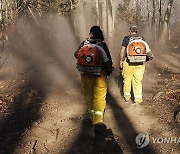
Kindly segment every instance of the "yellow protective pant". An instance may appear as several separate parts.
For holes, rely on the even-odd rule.
[[[88,110],[90,118],[91,119],[93,124],[102,123],[103,123],[104,110],[105,110],[106,103],[107,85],[106,76],[104,72],[100,75],[102,76],[95,76],[83,74],[81,74],[81,81],[82,87],[84,94],[87,105]]]
[[[130,64],[125,60],[123,63],[123,69],[122,74],[124,79],[123,83],[124,82],[123,90],[125,99],[130,99],[131,95],[131,88],[132,86],[135,102],[137,103],[141,103],[143,101],[142,96],[142,82],[143,76],[145,69],[145,64],[141,65],[134,65]]]

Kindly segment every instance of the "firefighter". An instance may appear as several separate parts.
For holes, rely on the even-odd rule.
[[[90,119],[91,120],[94,127],[94,133],[101,133],[102,130],[107,128],[106,127],[103,123],[103,120],[106,103],[107,85],[107,76],[108,76],[112,73],[113,69],[111,56],[108,48],[106,43],[104,41],[104,37],[102,31],[99,26],[93,26],[90,30],[90,34],[89,32],[90,37],[81,43],[80,47],[79,48],[74,54],[75,58],[78,58],[79,49],[81,49],[84,45],[85,44],[94,44],[103,49],[105,54],[106,60],[104,60],[102,67],[102,72],[101,70],[100,75],[92,74],[81,73],[81,82],[82,88],[85,98],[88,110],[88,114]]]
[[[145,69],[145,62],[131,63],[128,61],[127,50],[128,45],[130,41],[130,38],[135,37],[139,37],[137,33],[138,29],[137,30],[137,25],[131,25],[130,28],[130,32],[129,30],[130,35],[129,36],[125,36],[122,42],[122,46],[120,52],[120,62],[119,67],[122,72],[122,75],[124,79],[123,81],[124,85],[123,86],[123,90],[124,100],[127,102],[129,102],[131,98],[131,89],[132,87],[134,98],[134,102],[137,104],[139,104],[143,102],[142,91],[142,82],[143,76]],[[147,61],[152,60],[153,56],[151,52],[149,47],[147,45],[148,53],[146,59]],[[145,41],[143,36],[141,40]]]

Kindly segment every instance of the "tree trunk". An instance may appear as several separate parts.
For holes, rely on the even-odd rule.
[[[109,38],[109,40],[112,40],[114,28],[114,18],[115,14],[114,13],[116,12],[113,12],[113,5],[112,0],[95,0],[96,10],[97,16],[97,20],[96,22],[98,26],[99,24],[101,28],[102,27],[103,32],[106,39]]]
[[[153,9],[152,22],[151,23],[152,27],[154,27],[155,21],[155,0],[152,1],[153,5]]]
[[[95,0],[96,11],[97,21],[97,25],[100,25],[100,13],[99,4],[99,0]]]
[[[149,2],[149,0],[147,0],[147,9],[148,13],[147,14],[147,19],[149,23],[150,15]]]
[[[86,30],[87,30],[86,26],[86,22],[84,14],[84,6],[83,1],[79,1],[79,9],[80,23],[77,23],[79,28],[81,32],[81,38],[82,36],[81,40],[82,40],[87,37],[87,35]]]
[[[108,39],[108,32],[107,34],[108,30],[108,24],[107,11],[107,0],[101,0],[102,10],[102,29],[104,33],[106,39],[107,37]]]
[[[156,12],[155,5],[156,7],[155,0],[152,1],[153,5],[153,11],[151,25],[151,27],[153,34],[154,32],[153,37],[155,41],[157,37],[156,34],[156,25],[155,16],[156,14],[155,10]]]
[[[139,1],[141,0],[136,0],[136,24],[139,25],[139,21],[140,11],[140,5]]]
[[[107,0],[108,9],[107,7],[108,14],[107,12],[108,16],[107,17],[108,21],[107,19],[108,25],[108,35],[111,40],[113,36],[114,27],[114,23],[113,14],[113,9],[112,0]]]
[[[174,0],[169,0],[167,7],[167,10],[166,10],[164,18],[163,17],[162,31],[160,39],[161,42],[164,43],[168,40],[169,36],[168,37],[169,33],[169,24],[170,18],[172,7]]]
[[[159,28],[162,22],[162,0],[159,0]]]

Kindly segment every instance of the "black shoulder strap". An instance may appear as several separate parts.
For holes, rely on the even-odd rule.
[[[125,39],[129,40],[131,36],[129,35],[130,36],[125,36]]]
[[[130,35],[129,37],[129,41],[136,40],[140,40],[138,39],[143,40],[143,37],[142,36]]]
[[[101,40],[96,43],[96,44],[103,48],[103,42]]]

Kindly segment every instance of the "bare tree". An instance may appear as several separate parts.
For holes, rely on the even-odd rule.
[[[114,20],[115,12],[113,7],[113,3],[112,0],[104,0],[106,1],[100,0],[95,0],[96,10],[96,15],[97,15],[96,19],[97,24],[101,26],[105,34],[105,37],[108,38],[112,38],[114,29]]]
[[[160,40],[161,42],[165,42],[169,37],[169,22],[172,8],[174,0],[169,0],[165,14],[163,19],[162,28],[161,36]]]
[[[136,0],[136,24],[138,25],[139,24],[140,10],[140,0]]]
[[[159,27],[161,25],[162,21],[162,0],[159,0],[159,11],[158,9],[159,13]]]
[[[155,5],[155,0],[152,0],[153,5],[153,9],[152,22],[151,21],[152,28],[154,26],[155,22],[155,10],[156,12]]]

